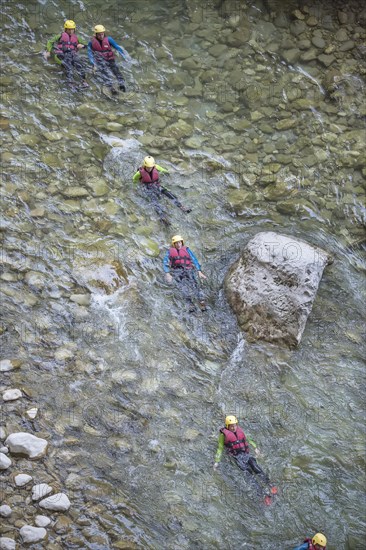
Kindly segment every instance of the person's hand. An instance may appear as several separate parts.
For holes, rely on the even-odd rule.
[[[92,71],[94,75],[97,71],[97,67],[94,63],[92,70]]]
[[[220,463],[215,462],[213,468],[215,472],[218,468],[219,464]]]
[[[77,49],[82,49],[86,46],[82,44],[78,44],[77,47]]]
[[[200,279],[207,279],[207,277],[201,272],[203,271],[198,271],[198,276],[199,274]]]
[[[166,281],[169,285],[172,282],[173,278],[171,274],[170,273],[166,273],[165,279],[166,277]]]
[[[43,54],[44,58],[46,59],[50,58],[51,54],[51,52],[47,51],[46,50]]]

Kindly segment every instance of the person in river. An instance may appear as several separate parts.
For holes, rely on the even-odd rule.
[[[141,187],[147,199],[153,204],[154,208],[157,213],[160,220],[167,225],[171,225],[166,213],[165,209],[161,203],[161,197],[163,194],[173,201],[175,205],[182,209],[185,213],[189,213],[192,209],[184,207],[174,194],[160,184],[160,174],[169,174],[168,170],[156,164],[155,159],[151,156],[146,156],[141,167],[136,172],[133,177],[133,182],[135,183],[139,182],[143,185]]]
[[[298,545],[294,550],[326,550],[327,539],[326,538],[322,533],[316,533],[311,540],[311,538],[309,538],[305,539],[303,545],[302,543],[299,547]]]
[[[62,33],[57,34],[47,41],[45,56],[46,59],[50,58],[53,52],[55,61],[63,67],[65,71],[68,84],[73,87],[74,79],[74,70],[80,75],[83,87],[88,87],[88,83],[86,81],[86,73],[84,65],[79,56],[79,50],[87,47],[87,43],[81,39],[80,40],[76,34],[76,25],[74,21],[70,20],[66,20],[64,24],[64,29]]]
[[[105,33],[105,27],[99,24],[94,27],[94,35],[88,44],[88,56],[93,68],[93,72],[98,74],[102,82],[107,86],[108,86],[113,94],[117,93],[113,86],[113,76],[115,76],[117,80],[119,88],[122,92],[126,92],[125,82],[122,74],[115,60],[115,55],[112,48],[113,48],[126,60],[125,52],[123,50],[110,36],[107,37]]]
[[[166,280],[169,284],[174,281],[179,287],[183,295],[189,303],[189,312],[193,312],[197,309],[194,304],[194,299],[198,299],[201,311],[206,311],[207,309],[203,294],[196,277],[196,271],[200,280],[208,278],[203,273],[200,265],[196,257],[189,247],[185,246],[183,238],[179,235],[172,236],[171,246],[165,255],[163,262],[163,266],[165,274]]]
[[[238,467],[242,470],[259,476],[261,480],[260,489],[268,489],[265,496],[264,500],[266,504],[271,504],[272,496],[277,493],[277,488],[271,485],[269,478],[258,464],[255,457],[250,454],[250,450],[248,442],[243,430],[238,424],[237,418],[233,415],[228,415],[225,419],[225,427],[221,428],[219,433],[218,446],[215,457],[214,470],[217,469],[221,460],[224,447],[226,448],[229,454],[235,461]]]

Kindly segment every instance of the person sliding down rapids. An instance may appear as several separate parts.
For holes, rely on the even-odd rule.
[[[322,533],[316,533],[312,539],[309,538],[305,539],[304,543],[299,546],[298,546],[293,550],[326,550],[327,539],[326,538]]]
[[[220,429],[217,451],[215,457],[214,470],[216,470],[221,460],[223,449],[225,447],[240,469],[251,474],[256,474],[261,481],[256,480],[257,487],[262,494],[263,490],[265,494],[264,501],[266,505],[272,504],[272,498],[277,492],[277,488],[271,485],[269,478],[258,464],[255,458],[250,454],[249,447],[246,437],[242,429],[238,424],[237,418],[231,414],[225,417],[225,427]]]
[[[73,86],[74,78],[73,73],[75,69],[82,79],[82,86],[87,87],[89,86],[86,80],[86,72],[82,61],[80,61],[78,53],[79,49],[86,48],[86,43],[77,37],[75,33],[76,29],[76,25],[74,21],[68,19],[64,24],[64,31],[48,40],[46,47],[45,58],[48,59],[53,52],[54,54],[55,61],[63,67],[66,73],[67,81],[70,86]]]
[[[94,37],[88,42],[88,56],[90,61],[93,66],[93,72],[96,73],[98,71],[99,76],[103,83],[107,85],[112,93],[114,94],[118,92],[113,88],[113,74],[117,79],[119,88],[122,92],[126,92],[125,81],[116,63],[114,54],[112,47],[118,51],[125,61],[127,59],[122,48],[114,41],[112,37],[105,35],[105,27],[102,25],[96,25],[94,28]]]
[[[185,213],[189,213],[191,209],[184,207],[174,194],[160,184],[160,174],[169,174],[168,170],[156,164],[155,163],[155,159],[151,156],[146,156],[144,159],[143,164],[133,176],[133,182],[137,184],[138,180],[142,185],[142,188],[145,195],[153,205],[157,213],[160,220],[167,225],[171,225],[168,219],[164,208],[161,204],[161,195],[163,194],[172,200],[174,204],[184,211]]]
[[[198,298],[201,311],[206,311],[207,309],[202,291],[200,289],[195,273],[196,270],[200,279],[208,278],[202,273],[200,264],[192,251],[188,247],[184,246],[183,238],[179,235],[172,236],[172,245],[165,255],[163,262],[164,271],[166,275],[166,279],[169,284],[174,280],[179,287],[183,295],[189,303],[189,312],[193,313],[196,309],[193,300]]]

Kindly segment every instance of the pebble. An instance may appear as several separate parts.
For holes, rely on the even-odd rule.
[[[3,394],[3,400],[7,402],[8,401],[14,401],[22,397],[22,393],[21,390],[17,389],[8,389],[10,390],[6,390]]]
[[[27,415],[31,420],[35,419],[38,413],[38,408],[36,407],[32,407],[32,408],[27,410],[26,413]]]
[[[3,518],[9,517],[12,513],[12,509],[7,505],[1,505],[0,508],[0,516],[5,517]]]
[[[35,543],[39,541],[44,539],[47,535],[47,530],[41,527],[34,527],[29,525],[25,525],[19,531],[24,543],[30,544],[31,543]]]
[[[0,537],[0,549],[3,550],[15,550],[16,548],[16,544],[15,540],[8,537]]]
[[[32,489],[32,500],[38,500],[45,497],[53,491],[52,487],[46,483],[42,483],[40,484],[34,485]]]
[[[65,511],[70,508],[71,504],[66,494],[62,493],[57,493],[39,502],[39,506],[46,509],[56,511]]]
[[[0,453],[0,470],[5,470],[9,468],[12,463],[11,459],[8,458],[4,453]]]
[[[33,479],[32,476],[31,476],[27,474],[19,474],[15,476],[14,479],[16,486],[21,487],[25,485],[31,481]]]
[[[35,519],[35,524],[39,527],[46,527],[51,523],[51,519],[49,517],[41,515],[37,515]]]
[[[89,306],[90,304],[90,300],[91,298],[89,294],[73,294],[71,295],[70,296],[70,300],[73,302],[77,303],[78,305]]]
[[[12,363],[10,360],[6,359],[0,361],[0,372],[6,372],[11,370],[14,368]]]
[[[36,459],[43,457],[46,453],[48,445],[47,440],[40,438],[28,433],[24,432],[17,432],[9,435],[4,443],[9,447],[11,453],[25,455],[29,458]]]

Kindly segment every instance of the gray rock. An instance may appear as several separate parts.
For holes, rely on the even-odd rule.
[[[311,309],[324,268],[330,261],[328,254],[319,248],[295,238],[270,232],[258,234],[250,240],[240,258],[230,269],[225,279],[225,290],[229,303],[236,314],[241,329],[247,333],[250,340],[262,339],[271,342],[285,344],[291,347],[299,345]]]
[[[336,59],[334,55],[332,55],[320,54],[317,59],[321,62],[324,66],[329,67],[335,60]]]
[[[347,24],[348,19],[347,14],[346,12],[340,11],[339,11],[337,15],[338,17],[339,22],[342,24]]]
[[[299,49],[295,48],[290,48],[292,49],[286,50],[284,51],[282,55],[282,56],[287,63],[295,63],[299,58],[301,53]]]
[[[4,392],[2,397],[5,402],[10,401],[14,401],[22,397],[22,393],[21,390],[17,389],[9,389]]]
[[[355,42],[351,40],[348,40],[342,44],[339,48],[339,51],[344,52],[352,50],[355,46]]]
[[[31,476],[27,474],[19,474],[14,477],[14,480],[17,487],[21,487],[26,485],[28,483],[33,479],[32,476]]]
[[[49,517],[41,515],[37,515],[35,519],[35,524],[39,527],[46,527],[51,523],[51,519]]]
[[[9,447],[11,453],[24,455],[32,459],[37,459],[42,457],[46,454],[48,443],[45,439],[39,438],[31,434],[24,432],[17,432],[9,435],[4,443]]]
[[[5,470],[9,468],[11,466],[12,462],[10,458],[5,455],[5,454],[0,452],[0,470]]]
[[[64,511],[68,510],[71,504],[66,494],[62,493],[58,493],[43,500],[39,503],[39,506],[46,509],[56,511]]]
[[[1,550],[15,550],[16,548],[16,544],[15,540],[8,537],[0,537],[0,546]]]
[[[12,509],[7,505],[1,505],[0,508],[0,516],[5,517],[3,518],[9,517],[12,513]]]
[[[47,535],[47,530],[41,527],[35,527],[28,525],[24,525],[20,530],[20,534],[23,540],[23,542],[28,544],[37,542],[44,539]]]
[[[11,361],[12,360],[5,359],[0,361],[0,372],[6,372],[12,370],[14,367]]]
[[[90,299],[91,299],[89,294],[72,294],[74,295],[70,295],[70,300],[78,304],[78,305],[89,306],[90,304]]]
[[[336,32],[334,36],[335,40],[339,41],[340,42],[345,42],[349,39],[347,31],[345,29],[341,28]]]
[[[326,43],[324,39],[320,36],[316,35],[314,35],[311,41],[314,46],[320,49],[322,49],[325,47]]]
[[[45,498],[48,495],[53,491],[52,487],[46,483],[43,483],[35,485],[32,488],[32,500],[37,500]]]
[[[74,186],[67,186],[69,187],[64,187],[61,192],[65,197],[70,198],[80,198],[88,196],[89,194],[88,190],[82,187]]]
[[[0,440],[4,440],[6,437],[6,432],[4,427],[0,427]]]
[[[304,32],[307,28],[307,27],[304,21],[298,20],[297,20],[290,24],[290,31],[294,36],[298,36]]]

